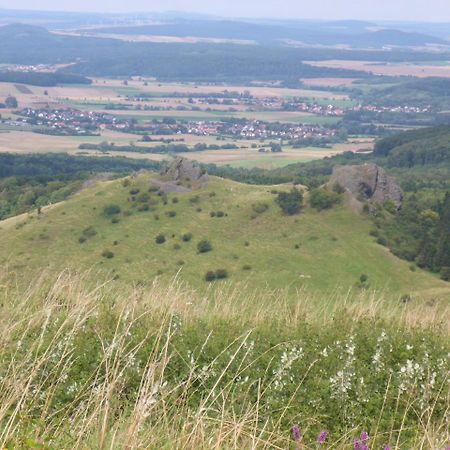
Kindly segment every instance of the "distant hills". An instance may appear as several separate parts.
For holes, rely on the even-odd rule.
[[[105,27],[94,29],[89,29],[89,33],[131,35],[170,36],[242,40],[255,41],[259,43],[280,43],[286,40],[298,41],[306,45],[323,45],[327,46],[344,45],[354,48],[381,48],[385,46],[413,47],[424,46],[429,44],[450,45],[447,41],[436,37],[416,32],[407,32],[394,29],[383,29],[373,31],[369,29],[371,24],[362,22],[352,22],[314,23],[314,25],[304,22],[293,24],[288,23],[284,24],[260,23],[229,20],[175,20],[167,23],[139,26],[113,27]]]

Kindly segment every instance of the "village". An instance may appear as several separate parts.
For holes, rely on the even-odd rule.
[[[334,138],[337,134],[337,129],[330,127],[323,127],[318,125],[269,122],[259,120],[237,119],[231,119],[212,121],[182,121],[171,118],[156,119],[139,122],[135,119],[117,116],[107,113],[80,110],[71,108],[61,109],[40,109],[26,108],[17,112],[21,118],[11,121],[2,121],[6,124],[20,126],[33,126],[35,131],[45,134],[72,135],[98,135],[105,129],[143,135],[174,135],[189,134],[197,136],[226,136],[238,139],[285,139],[292,140],[310,138]]]

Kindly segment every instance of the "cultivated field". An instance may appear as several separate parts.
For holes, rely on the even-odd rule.
[[[396,76],[410,76],[423,78],[428,77],[450,77],[450,62],[446,65],[425,65],[410,63],[391,63],[377,62],[357,61],[335,60],[330,60],[326,61],[310,61],[309,64],[319,67],[328,67],[342,69],[348,69],[369,72],[375,75]]]
[[[311,147],[296,149],[285,147],[282,153],[260,153],[257,148],[251,148],[252,144],[258,145],[260,141],[238,141],[231,139],[218,141],[213,137],[205,137],[190,135],[177,135],[177,139],[184,139],[184,143],[190,146],[200,143],[204,143],[208,145],[232,143],[238,145],[239,149],[217,150],[183,153],[185,157],[196,160],[202,163],[229,164],[234,166],[270,168],[283,166],[288,164],[313,160],[335,155],[346,151],[371,150],[373,146],[373,139],[367,139],[353,140],[346,144],[335,144],[328,148],[319,148]],[[73,136],[53,136],[24,131],[10,131],[0,132],[0,152],[25,153],[54,153],[63,152],[76,155],[81,154],[93,156],[122,156],[130,158],[154,160],[158,161],[169,158],[169,155],[136,153],[130,152],[110,151],[105,153],[91,150],[79,150],[79,145],[83,143],[99,144],[104,141],[114,142],[118,145],[129,145],[131,141],[137,146],[157,146],[161,142],[154,142],[146,143],[138,141],[139,136],[106,130],[98,137],[87,136],[83,137]]]

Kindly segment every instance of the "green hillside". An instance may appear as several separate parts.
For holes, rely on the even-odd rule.
[[[226,271],[230,282],[238,282],[253,289],[273,288],[306,289],[316,292],[332,292],[336,290],[361,289],[358,285],[361,274],[367,275],[369,288],[385,290],[395,296],[413,294],[426,298],[444,298],[450,295],[450,285],[425,272],[410,270],[410,264],[395,257],[370,237],[371,220],[354,213],[344,206],[320,213],[307,208],[297,216],[283,216],[275,201],[274,189],[285,190],[289,187],[252,186],[212,177],[207,188],[162,196],[150,189],[150,178],[157,175],[142,174],[137,177],[100,183],[83,191],[66,201],[43,209],[40,215],[36,212],[0,222],[0,264],[13,273],[29,275],[20,278],[26,282],[44,268],[56,273],[66,268],[77,270],[91,269],[93,275],[115,278],[117,283],[149,284],[157,277],[165,281],[178,277],[193,287],[203,289],[212,286],[221,286],[225,281],[206,282],[205,275],[208,271]],[[197,246],[202,239],[210,242],[213,250],[199,254]],[[156,243],[156,236],[164,234],[165,243]]]

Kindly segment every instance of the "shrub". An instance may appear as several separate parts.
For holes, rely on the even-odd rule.
[[[176,211],[172,211],[174,210],[166,212],[166,216],[172,218],[176,216],[177,215]]]
[[[216,212],[212,211],[211,213],[210,211],[210,217],[215,217],[216,216]]]
[[[116,224],[120,222],[120,219],[117,217],[113,217],[111,221],[112,224]]]
[[[339,183],[335,183],[332,187],[332,189],[335,193],[339,194],[343,194],[345,191],[344,187],[340,184]]]
[[[94,227],[91,226],[83,230],[83,236],[88,237],[92,237],[98,234]]]
[[[218,279],[224,279],[228,278],[229,275],[227,270],[225,269],[217,269],[215,275],[217,280]]]
[[[160,234],[156,236],[155,240],[156,244],[164,244],[166,241],[165,235],[164,234]]]
[[[150,206],[148,204],[144,203],[144,204],[139,205],[137,209],[140,212],[145,212],[150,210]]]
[[[105,259],[110,259],[114,257],[114,253],[112,251],[108,250],[104,250],[102,253],[102,257],[107,258]]]
[[[106,206],[105,206],[103,210],[103,214],[108,217],[110,217],[119,214],[121,211],[121,207],[115,204],[110,204]]]
[[[217,211],[216,214],[217,217],[221,218],[225,216],[225,213],[222,211]]]
[[[192,197],[189,199],[190,203],[195,204],[199,202],[200,201],[200,197],[197,195],[193,197]]]
[[[184,242],[188,242],[191,241],[193,236],[192,233],[186,233],[182,235],[182,239]]]
[[[134,188],[129,191],[130,195],[134,196],[138,194],[139,194],[140,190],[139,188]]]
[[[207,240],[201,240],[197,245],[197,249],[199,253],[206,253],[211,251],[212,250],[212,246],[210,242]]]
[[[181,248],[181,246],[177,243],[176,242],[173,246],[173,250],[180,250]]]
[[[440,278],[445,281],[450,281],[450,267],[442,267],[440,273]]]
[[[268,210],[269,209],[269,205],[266,203],[262,202],[258,202],[258,203],[252,205],[252,210],[257,214],[261,214]]]
[[[174,204],[177,204],[179,201],[180,200],[176,197],[175,196],[172,200],[173,205]]]
[[[340,203],[342,198],[341,195],[333,191],[331,191],[325,188],[319,188],[313,190],[310,195],[309,199],[311,207],[316,209],[319,211],[332,208],[336,204]]]
[[[242,270],[247,271],[249,271],[253,268],[249,265],[244,265],[242,269]]]
[[[146,192],[139,194],[136,198],[137,202],[142,203],[147,203],[150,199],[150,195],[147,193]]]
[[[211,271],[207,271],[205,275],[205,281],[210,282],[214,281],[216,279],[216,275],[215,272]]]
[[[85,242],[86,242],[87,238],[83,236],[80,236],[78,240],[79,243],[82,244]]]
[[[298,214],[301,210],[303,206],[303,192],[294,187],[290,192],[280,192],[277,197],[276,201],[279,206],[285,215],[293,215]]]
[[[363,284],[367,282],[368,280],[368,275],[364,274],[361,274],[360,278],[359,279],[360,283]]]

